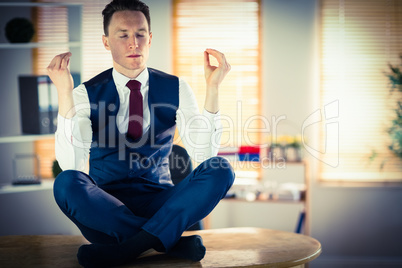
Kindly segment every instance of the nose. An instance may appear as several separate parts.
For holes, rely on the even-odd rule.
[[[130,50],[131,49],[136,48],[138,47],[138,43],[136,38],[134,37],[132,38],[130,38],[129,43]]]

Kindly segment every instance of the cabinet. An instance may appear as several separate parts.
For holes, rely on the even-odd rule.
[[[0,189],[0,212],[3,216],[0,219],[0,236],[9,235],[51,235],[56,234],[79,235],[80,231],[61,211],[54,200],[53,193],[53,183],[50,181],[44,181],[41,185],[19,186],[5,186]]]
[[[308,186],[309,182],[307,170],[308,166],[306,162],[284,162],[283,165],[273,166],[265,169],[262,164],[260,172],[261,176],[259,184],[265,186],[266,195],[271,197],[268,199],[247,201],[247,194],[240,198],[233,198],[223,199],[213,211],[208,218],[208,227],[213,228],[242,227],[246,226],[251,227],[257,227],[294,232],[298,225],[301,213],[305,213],[303,224],[302,233],[309,234],[308,225],[308,203],[309,197]],[[304,185],[305,189],[300,198],[292,198],[283,192],[280,195],[281,187],[284,184]],[[251,191],[257,189],[253,186],[247,185]],[[238,180],[243,178],[235,178]]]
[[[81,73],[82,67],[82,4],[60,3],[30,3],[14,1],[15,2],[0,2],[0,29],[4,29],[7,22],[14,18],[26,18],[33,22],[32,14],[35,8],[40,8],[45,9],[58,7],[65,8],[67,14],[66,18],[68,27],[68,42],[60,42],[56,32],[53,42],[36,42],[17,44],[8,43],[4,32],[0,32],[0,57],[2,62],[0,76],[1,81],[0,92],[0,153],[0,185],[9,184],[14,176],[13,167],[13,158],[18,154],[34,154],[34,140],[52,138],[54,135],[23,135],[21,129],[20,109],[18,83],[18,75],[33,75],[33,51],[37,48],[55,48],[59,47],[63,50],[66,46],[73,54],[75,59],[70,67],[71,73]]]

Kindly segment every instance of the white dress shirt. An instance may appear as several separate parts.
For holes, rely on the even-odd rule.
[[[219,112],[215,114],[210,113],[204,109],[202,114],[200,114],[194,94],[190,86],[183,80],[179,78],[179,107],[177,111],[176,122],[180,137],[187,151],[193,160],[197,162],[201,162],[213,156],[217,155],[219,147],[221,135],[221,129],[220,116]],[[90,105],[88,96],[84,83],[73,90],[73,95],[76,113],[73,118],[67,119],[58,114],[58,124],[55,136],[56,141],[55,145],[56,157],[62,170],[71,169],[88,172],[86,168],[92,141],[92,130],[90,116]],[[116,121],[119,132],[123,134],[127,133],[128,128],[129,106],[129,97],[130,91],[126,84],[131,79],[113,70],[112,74],[120,100],[120,107],[116,117]],[[141,93],[143,97],[143,134],[150,128],[150,113],[148,105],[149,77],[148,69],[147,68],[135,79],[141,82]]]

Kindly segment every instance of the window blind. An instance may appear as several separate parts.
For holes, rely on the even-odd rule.
[[[81,73],[81,80],[86,81],[101,72],[112,66],[112,58],[110,52],[105,49],[102,42],[103,28],[103,24],[102,11],[110,1],[108,0],[90,0],[88,1],[83,1],[82,38],[82,60],[84,67]],[[36,16],[38,42],[68,42],[68,32],[67,9],[63,7],[47,8],[38,8]],[[38,49],[35,55],[34,69],[37,74],[46,74],[46,68],[54,56],[69,50],[67,44],[65,47],[59,46],[52,48],[47,47]],[[62,3],[66,1],[62,0],[40,1],[43,2],[51,2]],[[74,54],[71,60],[74,61]]]
[[[81,81],[86,81],[102,71],[112,67],[112,59],[109,51],[105,49],[102,42],[103,28],[102,10],[111,1],[107,0],[92,0],[83,2],[82,49],[82,60],[85,64],[81,74]],[[36,36],[38,42],[58,42],[56,43],[68,42],[68,25],[67,8],[63,7],[48,7],[44,8],[36,8],[33,14],[36,25]],[[45,178],[52,177],[51,168],[55,158],[54,139],[49,140],[41,140],[35,141],[35,152],[40,158],[40,164],[41,176]],[[68,45],[63,46],[59,46],[34,49],[33,53],[34,63],[33,69],[35,74],[40,75],[46,75],[46,69],[53,57],[61,53],[68,51]],[[66,2],[63,0],[47,0],[39,2]],[[75,60],[74,54],[70,60]]]
[[[68,43],[68,23],[67,8],[60,6],[56,6],[54,7],[36,7],[33,11],[36,31],[35,36],[36,42],[45,43]],[[33,50],[34,65],[33,70],[36,75],[46,75],[46,68],[55,55],[68,51],[68,45],[50,47],[50,46],[37,48]],[[60,1],[45,1],[48,2],[62,2]]]
[[[389,71],[388,63],[400,65],[399,55],[402,51],[402,0],[321,0],[321,104],[324,106],[338,100],[339,106],[339,140],[326,140],[326,123],[322,124],[321,135],[321,151],[325,153],[320,166],[320,178],[327,181],[363,181],[367,182],[388,181],[402,181],[402,161],[394,155],[387,147],[392,143],[387,131],[391,126],[391,121],[396,115],[394,110],[397,106],[397,100],[401,98],[401,94],[396,92],[390,94],[389,80],[384,73]],[[330,146],[339,146],[339,152],[324,152]],[[327,165],[331,162],[340,164],[336,166]]]
[[[219,91],[220,107],[222,118],[223,130],[221,142],[221,147],[237,147],[245,144],[250,145],[260,144],[260,135],[257,129],[260,123],[257,116],[261,113],[260,70],[259,6],[259,1],[245,0],[223,0],[219,1],[207,0],[174,0],[173,4],[174,16],[174,74],[183,78],[192,86],[201,110],[204,106],[206,89],[204,73],[203,51],[207,48],[214,48],[224,53],[232,68],[228,75],[223,82]],[[211,57],[211,64],[218,64]]]
[[[102,42],[103,28],[103,22],[102,11],[107,4],[111,2],[110,0],[92,0],[88,1],[83,1],[83,21],[82,54],[82,58],[84,65],[82,72],[82,81],[86,81],[103,71],[112,67],[113,63],[110,51],[107,51],[104,47]]]
[[[68,43],[68,23],[67,8],[59,6],[53,7],[37,7],[33,9],[33,16],[36,32],[34,41],[42,43]],[[40,174],[42,178],[53,178],[52,170],[53,162],[55,159],[54,139],[43,139],[34,142],[34,148],[35,154],[40,158]],[[55,46],[49,46],[33,49],[33,73],[37,75],[46,75],[46,68],[55,55],[68,51],[68,45],[59,45]],[[58,2],[56,1],[46,1],[49,2]],[[41,3],[45,1],[37,1]]]

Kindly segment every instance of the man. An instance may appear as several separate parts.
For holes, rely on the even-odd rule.
[[[81,246],[77,254],[80,264],[86,267],[104,267],[123,264],[133,260],[150,248],[178,257],[198,261],[204,257],[205,249],[199,236],[181,237],[183,231],[209,214],[232,185],[234,178],[234,173],[228,162],[217,156],[217,149],[212,144],[212,139],[219,139],[218,87],[231,68],[223,54],[213,49],[207,49],[204,53],[205,78],[207,87],[204,111],[200,116],[191,88],[183,81],[174,76],[146,67],[152,37],[148,5],[136,0],[114,0],[103,10],[104,26],[103,45],[112,53],[113,67],[74,89],[68,66],[71,53],[60,54],[53,59],[46,70],[58,90],[59,105],[58,128],[56,132],[56,156],[64,171],[56,178],[54,186],[55,199],[61,209],[79,228],[90,244]],[[181,133],[188,133],[183,141],[192,157],[203,154],[205,159],[185,180],[174,186],[169,175],[168,158],[177,124]],[[195,116],[202,118],[209,131],[187,124]],[[217,59],[219,66],[211,66],[209,59],[210,55]],[[89,153],[90,168],[88,175],[84,172]],[[191,128],[192,134],[181,130]]]

